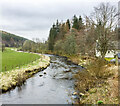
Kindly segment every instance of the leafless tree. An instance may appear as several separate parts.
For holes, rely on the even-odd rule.
[[[98,42],[98,46],[99,45],[97,49],[98,49],[101,54],[101,57],[104,58],[106,53],[109,48],[110,44],[110,41],[112,37],[111,33],[114,28],[116,24],[116,18],[114,17],[116,13],[116,7],[111,5],[108,3],[101,3],[98,7],[94,7],[94,11],[92,17],[92,21],[94,24],[96,29],[95,30],[96,33],[95,33],[97,37]]]

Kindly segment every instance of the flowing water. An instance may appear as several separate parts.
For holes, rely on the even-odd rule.
[[[32,77],[26,80],[25,85],[24,83],[21,87],[17,87],[14,89],[1,95],[2,97],[2,104],[71,104],[72,102],[73,95],[72,94],[74,91],[74,80],[72,79],[73,73],[74,73],[81,70],[82,68],[82,67],[75,65],[66,61],[66,58],[58,56],[52,55],[47,55],[50,56],[51,60],[50,66],[49,66],[43,71],[39,72]]]

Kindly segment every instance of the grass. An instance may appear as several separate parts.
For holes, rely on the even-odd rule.
[[[10,49],[12,48],[5,48],[7,49],[3,52],[1,53],[0,51],[0,56],[2,53],[2,72],[9,71],[13,69],[14,69],[26,66],[26,65],[31,63],[37,59],[41,58],[40,57],[39,55],[30,53],[17,52],[13,50]]]
[[[113,64],[111,65],[107,64],[107,62],[101,59],[95,59],[94,61],[89,64],[87,64],[87,72],[86,70],[82,72],[83,71],[80,71],[76,74],[74,76],[75,79],[77,79],[75,83],[75,89],[78,93],[78,97],[80,98],[80,100],[78,99],[76,100],[76,104],[118,104],[118,66],[117,66]],[[79,95],[80,91],[81,92],[85,94],[81,97],[81,95]],[[114,58],[107,58],[106,57],[107,61],[109,61]]]
[[[29,78],[36,73],[44,69],[48,66],[50,62],[50,58],[47,56],[45,56],[41,54],[39,54],[40,56],[40,58],[33,62],[28,64],[28,65],[20,67],[20,69],[10,70],[11,71],[1,72],[0,75],[0,79],[1,77],[0,82],[0,86],[1,84],[0,89],[0,94],[2,90],[3,93],[4,92],[5,92],[14,88],[17,86],[21,86],[23,82],[27,81],[25,80]]]

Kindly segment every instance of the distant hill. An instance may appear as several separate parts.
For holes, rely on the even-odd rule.
[[[6,47],[18,47],[22,46],[25,40],[29,40],[28,39],[18,36],[14,34],[9,33],[4,31],[0,31],[0,35],[1,33],[0,40],[2,36],[2,43],[5,44]]]

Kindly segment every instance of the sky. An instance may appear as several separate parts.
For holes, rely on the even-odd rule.
[[[17,35],[20,36],[27,38],[31,40],[34,38],[38,38],[42,40],[47,40],[47,39],[49,35],[49,31],[53,23],[55,23],[57,19],[61,22],[63,22],[67,20],[68,19],[72,20],[73,15],[76,14],[77,16],[81,15],[83,18],[85,15],[89,16],[90,14],[94,9],[93,7],[97,6],[102,2],[109,2],[113,5],[118,6],[118,1],[120,0],[0,0],[0,30],[3,30]]]

